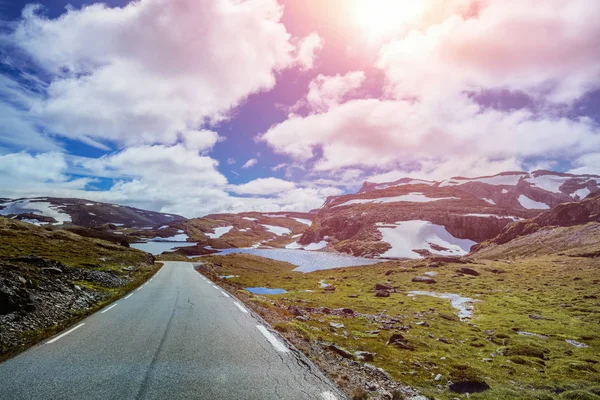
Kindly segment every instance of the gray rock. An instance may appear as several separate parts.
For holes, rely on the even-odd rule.
[[[355,354],[357,360],[361,361],[370,362],[374,360],[374,353],[372,353],[364,351],[356,351]]]
[[[437,283],[438,282],[434,279],[430,277],[424,276],[417,276],[412,278],[412,282],[420,283],[433,284]]]

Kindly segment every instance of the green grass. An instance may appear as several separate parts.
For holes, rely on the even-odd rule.
[[[408,384],[435,398],[448,399],[461,396],[448,390],[448,383],[456,372],[456,365],[469,365],[490,386],[491,390],[471,395],[475,399],[538,399],[569,391],[582,391],[595,397],[590,388],[600,380],[598,348],[600,344],[600,308],[599,265],[594,259],[551,256],[527,258],[510,261],[482,260],[471,266],[482,274],[477,277],[457,276],[456,271],[461,265],[448,264],[436,269],[429,268],[424,261],[391,262],[368,266],[314,272],[306,274],[292,272],[292,265],[249,255],[235,254],[202,258],[212,278],[232,291],[245,287],[262,286],[285,289],[290,293],[274,296],[251,296],[250,306],[257,306],[256,298],[269,299],[259,304],[263,315],[270,308],[278,329],[291,339],[291,332],[307,339],[333,342],[352,351],[362,350],[376,353],[374,364],[390,373],[397,381]],[[424,296],[407,297],[409,290],[420,290],[455,293],[476,299],[474,318],[469,322],[460,322],[448,300]],[[365,332],[379,329],[380,325],[372,317],[381,312],[398,319],[398,325],[411,327],[402,333],[415,351],[403,350],[385,344],[394,331],[381,330],[376,336]],[[291,305],[310,307],[349,308],[366,316],[353,318],[314,313],[308,322],[297,321],[284,309]],[[398,291],[387,298],[374,297],[373,285],[385,281]],[[437,283],[432,285],[411,282],[411,278],[426,271],[435,271]],[[337,287],[334,293],[324,293],[317,283],[322,280]],[[566,343],[565,339],[572,339],[589,344],[589,348],[577,348]],[[344,323],[344,329],[330,329],[329,322]],[[240,275],[236,279],[218,280],[217,275]],[[540,334],[548,338],[518,335],[519,331]],[[529,315],[540,315],[543,319],[532,319]],[[442,343],[439,338],[449,339],[450,344]],[[433,380],[440,373],[442,380]],[[506,273],[489,272],[500,269]]]

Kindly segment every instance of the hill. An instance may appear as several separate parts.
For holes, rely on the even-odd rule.
[[[0,360],[25,349],[42,338],[60,330],[127,292],[142,282],[155,271],[154,258],[146,253],[101,240],[86,238],[68,231],[52,229],[5,218],[0,219]]]
[[[48,225],[75,225],[83,227],[94,227],[107,224],[129,228],[150,228],[168,224],[173,221],[182,220],[186,218],[172,214],[167,214],[139,209],[131,207],[92,201],[83,199],[43,197],[42,198],[0,199],[0,215],[41,226]]]

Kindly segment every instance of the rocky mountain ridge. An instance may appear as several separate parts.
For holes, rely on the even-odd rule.
[[[600,176],[567,174],[548,171],[536,171],[532,173],[518,172],[508,172],[492,176],[473,178],[458,177],[439,182],[405,178],[394,182],[373,184],[366,182],[358,193],[328,198],[317,214],[313,224],[300,238],[299,243],[304,244],[328,240],[328,248],[354,255],[391,258],[417,258],[429,255],[463,255],[469,252],[469,246],[493,238],[514,222],[535,217],[545,210],[554,208],[563,203],[580,200],[600,190]]]
[[[72,198],[38,197],[40,198],[0,199],[0,215],[36,225],[75,225],[85,227],[92,227],[107,224],[112,224],[116,226],[132,228],[152,228],[159,225],[164,225],[174,221],[186,219],[178,215],[156,212],[115,204]]]

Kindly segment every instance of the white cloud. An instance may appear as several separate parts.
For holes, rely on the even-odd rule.
[[[478,5],[478,11],[471,17],[460,13],[460,7],[439,22],[420,29],[415,29],[393,40],[381,49],[377,66],[384,70],[389,81],[391,91],[397,98],[435,96],[441,89],[445,92],[494,88],[521,90],[553,102],[571,102],[589,91],[600,87],[600,53],[597,48],[600,35],[600,4],[593,0],[552,0],[536,2],[535,6],[528,2],[495,0],[488,0],[483,2],[470,1],[471,5]]]
[[[243,169],[247,169],[252,167],[256,165],[258,162],[259,161],[255,158],[251,158],[253,159],[249,159],[242,167]]]
[[[539,116],[525,110],[506,112],[483,108],[466,97],[455,97],[433,102],[420,102],[370,99],[364,100],[353,100],[332,108],[324,113],[292,117],[268,130],[260,139],[267,142],[276,152],[289,155],[298,160],[307,162],[315,157],[314,171],[329,171],[352,166],[359,167],[393,169],[400,164],[428,161],[442,165],[446,160],[455,159],[459,164],[466,158],[497,160],[523,159],[527,157],[570,157],[588,152],[600,145],[600,131],[591,120],[585,118],[577,120],[548,116]]]
[[[596,152],[587,154],[579,158],[572,163],[574,167],[568,172],[575,174],[589,174],[600,175],[600,153]]]
[[[10,39],[12,44],[25,52],[52,77],[44,98],[33,100],[29,112],[53,132],[78,140],[95,140],[98,146],[106,140],[128,145],[157,143],[174,144],[178,136],[212,121],[219,121],[250,94],[270,89],[275,85],[275,73],[297,63],[292,37],[280,21],[282,9],[275,0],[180,0],[140,0],[121,7],[109,7],[103,4],[93,4],[79,9],[71,8],[59,18],[50,19],[43,16],[39,6],[27,6]],[[299,50],[301,62],[308,67],[320,40],[313,34],[301,43]]]
[[[277,194],[295,189],[295,183],[276,178],[270,177],[268,178],[260,178],[231,188],[232,191],[238,194],[260,195],[264,196],[266,195]]]
[[[297,60],[301,67],[305,70],[311,70],[314,66],[314,61],[318,52],[322,49],[324,45],[324,41],[317,33],[313,32],[306,37],[301,41],[298,49]]]
[[[309,83],[309,90],[305,101],[312,111],[325,111],[333,106],[340,104],[345,97],[350,94],[361,86],[365,79],[365,73],[362,71],[353,71],[341,76],[342,75],[329,76],[319,75]]]
[[[190,150],[193,150],[201,152],[207,151],[212,149],[216,143],[222,139],[216,132],[208,130],[186,130],[181,135],[184,141],[185,147]]]

